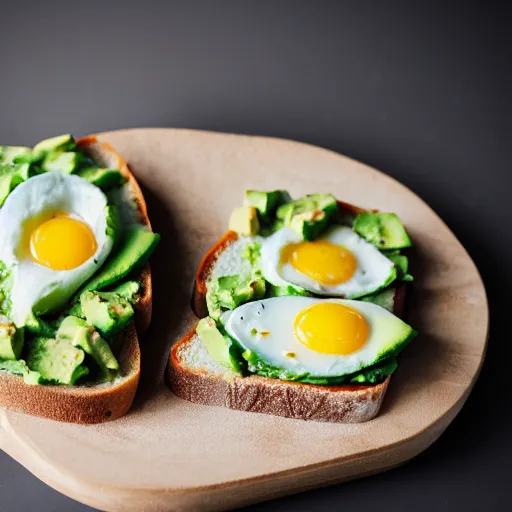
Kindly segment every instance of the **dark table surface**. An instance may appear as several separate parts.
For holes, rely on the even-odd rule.
[[[512,179],[507,148],[511,141],[512,46],[510,37],[511,11],[497,2],[292,1],[72,2],[6,1],[0,9],[0,144],[30,144],[56,133],[70,132],[76,135],[127,127],[184,127],[287,137],[327,147],[368,163],[399,179],[426,200],[444,219],[472,255],[485,281],[491,308],[491,326],[488,356],[480,378],[464,409],[436,444],[405,466],[371,478],[253,506],[270,510],[329,510],[343,507],[347,510],[494,510],[507,501],[512,451],[509,415],[509,362],[512,357],[507,300],[498,298],[498,291],[512,289],[512,274],[507,271],[512,261]],[[89,509],[47,487],[6,455],[0,453],[0,510],[76,511]]]

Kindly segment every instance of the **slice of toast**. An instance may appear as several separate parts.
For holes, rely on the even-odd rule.
[[[369,386],[352,385],[346,386],[323,386],[283,381],[255,375],[240,377],[234,372],[218,364],[211,359],[204,345],[197,335],[194,329],[172,347],[170,355],[170,362],[166,371],[167,384],[178,397],[201,405],[222,406],[237,410],[270,414],[290,418],[328,422],[358,423],[370,420],[377,415],[384,397],[390,377],[380,384]]]
[[[380,384],[374,385],[357,385],[323,386],[285,381],[254,375],[243,377],[213,361],[194,328],[171,348],[169,363],[166,370],[166,381],[171,390],[179,397],[198,404],[220,406],[243,411],[257,412],[298,419],[328,422],[358,423],[370,420],[377,415],[389,383],[390,377]],[[197,271],[191,305],[196,315],[201,318],[208,315],[206,300],[207,287],[217,261],[223,252],[239,240],[237,233],[229,230],[204,256]],[[394,314],[402,318],[405,309],[406,283],[397,287],[394,303]],[[366,210],[350,204],[338,201],[340,209],[348,213],[357,214]]]
[[[142,294],[135,307],[135,320],[119,336],[115,343],[119,348],[117,352],[121,376],[113,382],[94,386],[67,386],[29,385],[25,384],[22,377],[5,372],[0,372],[0,407],[11,409],[28,414],[65,422],[88,424],[98,423],[116,419],[126,414],[133,402],[140,376],[140,353],[138,335],[144,332],[150,324],[152,309],[152,281],[149,263],[141,269],[138,279],[142,286]],[[108,143],[100,141],[93,135],[77,140],[77,147],[90,155],[98,165],[119,170],[128,181],[128,190],[141,223],[151,229],[144,197],[136,180],[123,159]]]

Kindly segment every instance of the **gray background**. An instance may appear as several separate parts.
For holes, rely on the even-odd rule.
[[[403,467],[375,477],[254,506],[267,509],[326,510],[344,507],[348,510],[493,510],[506,500],[510,483],[509,462],[512,456],[507,386],[511,353],[508,301],[498,299],[498,291],[511,289],[512,236],[511,177],[506,144],[511,142],[511,44],[507,33],[512,21],[511,12],[496,2],[284,1],[80,2],[2,2],[0,13],[0,142],[4,144],[31,144],[54,133],[71,132],[77,136],[115,128],[151,126],[188,127],[287,137],[331,148],[374,166],[395,177],[414,190],[441,215],[473,256],[485,281],[491,305],[491,332],[488,356],[481,378],[463,411],[435,445]],[[44,485],[3,453],[0,457],[0,510],[78,511],[86,508]]]

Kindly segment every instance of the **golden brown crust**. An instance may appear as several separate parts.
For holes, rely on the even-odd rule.
[[[143,293],[135,308],[135,322],[129,325],[115,342],[120,348],[118,360],[120,365],[122,378],[112,384],[88,387],[82,386],[42,386],[25,384],[22,377],[4,372],[0,373],[0,406],[29,414],[59,421],[86,424],[99,423],[114,420],[126,414],[133,402],[140,376],[140,352],[137,335],[144,332],[150,324],[152,309],[152,283],[150,267],[148,263],[141,270],[138,278],[142,285]],[[146,204],[139,185],[123,159],[108,143],[99,141],[95,135],[77,140],[78,147],[92,156],[99,165],[111,168],[117,168],[129,182],[141,221],[151,230],[151,225],[148,217]]]
[[[370,386],[351,385],[347,386],[322,386],[283,381],[254,375],[243,377],[232,375],[228,378],[189,368],[180,358],[180,353],[195,335],[195,328],[171,348],[170,360],[166,370],[166,381],[171,390],[179,397],[198,404],[224,407],[249,412],[257,412],[297,419],[327,422],[350,423],[358,423],[370,420],[377,415],[389,383],[390,376],[381,384]]]

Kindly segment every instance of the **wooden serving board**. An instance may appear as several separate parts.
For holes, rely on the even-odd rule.
[[[0,412],[0,447],[42,480],[68,496],[103,510],[146,511],[181,509],[227,509],[383,471],[416,456],[438,438],[462,407],[477,377],[484,358],[488,326],[488,310],[484,287],[472,260],[448,228],[424,202],[401,184],[373,169],[338,154],[309,145],[284,140],[173,129],[141,129],[101,134],[124,156],[143,185],[155,231],[162,234],[162,242],[153,260],[154,290],[154,321],[142,344],[142,379],[138,398],[129,415],[117,421],[97,426],[81,426],[57,423],[7,411]],[[163,384],[162,378],[170,345],[187,332],[194,321],[189,306],[193,275],[204,252],[225,231],[231,208],[241,204],[244,188],[288,189],[295,197],[310,192],[332,192],[337,198],[365,207],[397,212],[406,224],[416,246],[414,291],[411,298],[409,322],[422,333],[403,353],[378,417],[362,425],[331,424],[296,420],[197,405],[178,399]]]

